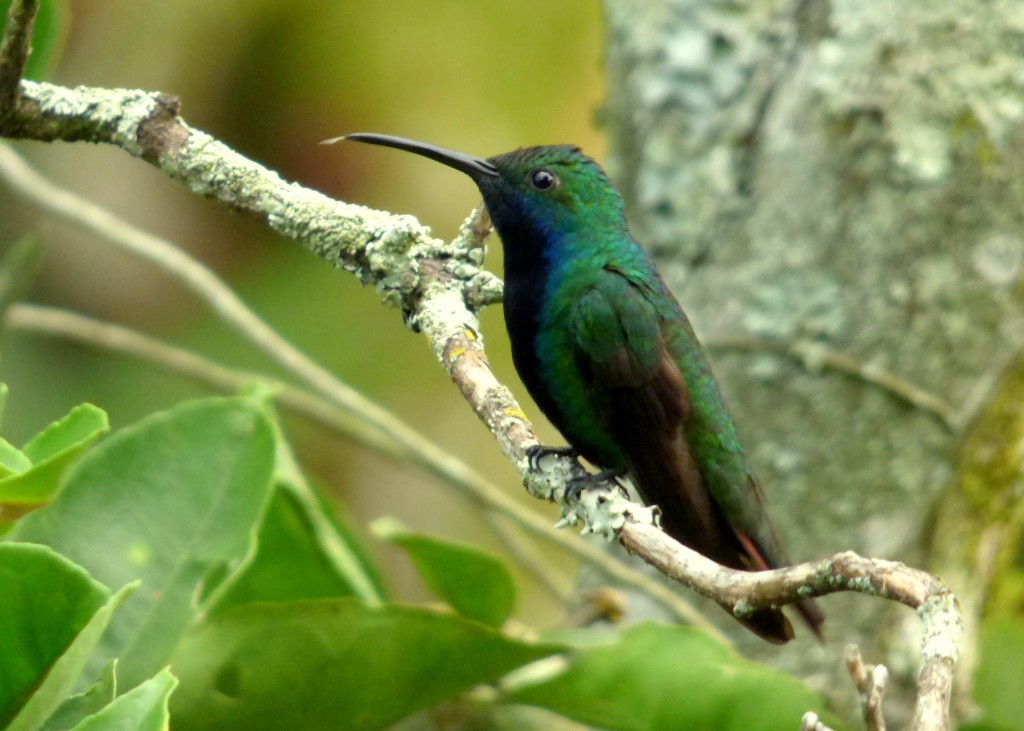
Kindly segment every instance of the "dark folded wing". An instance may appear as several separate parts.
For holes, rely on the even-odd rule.
[[[680,369],[665,347],[663,320],[643,289],[615,270],[606,270],[604,276],[578,300],[574,315],[575,359],[590,396],[607,419],[607,427],[622,451],[630,474],[645,503],[658,505],[662,511],[662,525],[673,538],[724,565],[742,569],[768,568],[755,542],[731,529],[707,489],[698,466],[684,437],[684,424],[691,412],[690,395]],[[766,609],[749,616],[743,623],[769,641],[784,642],[793,636],[792,628],[781,612]]]

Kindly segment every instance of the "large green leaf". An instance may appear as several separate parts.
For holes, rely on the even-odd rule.
[[[0,726],[10,719],[7,731],[20,731],[38,728],[65,700],[111,619],[112,615],[133,587],[128,585],[112,597],[108,589],[97,582],[82,569],[45,546],[30,544],[0,543],[0,663]]]
[[[72,731],[166,731],[169,727],[168,700],[177,683],[177,679],[165,668],[152,678],[144,682],[124,695],[118,697],[97,713],[84,719],[74,727]]]
[[[511,613],[515,599],[515,588],[511,573],[500,559],[471,547],[405,531],[396,520],[377,520],[374,525],[374,532],[405,549],[422,577],[431,590],[463,616],[499,628]]]
[[[476,622],[411,607],[369,607],[353,598],[277,604],[251,604],[234,609],[191,629],[171,664],[182,683],[171,704],[175,727],[193,731],[239,729],[250,731],[288,729],[292,731],[339,728],[355,731],[380,728],[480,684],[491,683],[514,668],[565,648],[554,645],[533,645],[511,639]]]
[[[276,454],[274,495],[260,528],[255,556],[239,574],[210,602],[209,613],[220,612],[243,603],[351,596],[359,597],[370,604],[383,603],[386,593],[376,569],[355,532],[341,511],[344,506],[331,504],[310,482],[302,471],[275,418],[273,424],[276,441]]]
[[[77,465],[53,503],[23,518],[12,533],[20,540],[49,544],[87,569],[96,579],[115,587],[141,578],[142,586],[117,615],[90,664],[90,677],[96,677],[110,657],[119,657],[119,679],[128,689],[153,675],[166,662],[185,629],[199,609],[193,599],[207,577],[239,564],[251,551],[258,522],[269,495],[274,458],[273,432],[259,403],[247,398],[201,400],[180,405],[122,430],[90,452]]]
[[[646,623],[626,630],[615,643],[579,650],[565,670],[552,677],[510,691],[509,700],[547,708],[585,724],[618,731],[654,731],[676,729],[713,729],[717,731],[773,731],[791,731],[799,727],[803,714],[811,709],[826,718],[823,701],[797,680],[771,668],[745,660],[705,634],[690,628]]]
[[[282,601],[351,596],[357,595],[352,585],[328,558],[314,536],[314,529],[294,492],[278,487],[275,491],[259,531],[257,553],[241,575],[218,600],[211,613],[223,611],[242,604],[263,601]],[[337,540],[348,540],[339,533]]]

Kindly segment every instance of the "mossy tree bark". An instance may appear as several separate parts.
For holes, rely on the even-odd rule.
[[[791,558],[802,561],[844,549],[902,561],[944,575],[962,602],[967,633],[958,693],[966,692],[979,617],[1012,606],[1013,586],[1022,569],[1012,558],[1021,530],[1021,402],[1007,406],[1024,370],[1018,355],[1024,333],[1024,72],[1024,7],[1018,2],[839,0],[737,3],[732,0],[606,0],[608,99],[602,117],[610,136],[609,170],[626,197],[635,236],[652,251],[709,350]],[[736,639],[751,651],[822,679],[822,686],[853,703],[838,657],[843,642],[859,642],[869,662],[884,662],[907,690],[917,669],[918,619],[899,606],[842,595],[826,601],[828,645],[821,654],[802,642],[784,652]],[[829,367],[828,353],[849,356],[863,367],[859,373]],[[909,394],[876,377],[880,370],[914,386]],[[797,347],[804,358],[764,351],[766,346]]]

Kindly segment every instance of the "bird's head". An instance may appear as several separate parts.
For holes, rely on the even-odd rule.
[[[357,133],[327,141],[352,140],[402,149],[434,160],[467,174],[478,186],[498,233],[506,243],[518,232],[557,238],[583,230],[594,231],[604,229],[625,230],[622,199],[600,166],[573,145],[556,145],[528,147],[484,159],[413,140],[369,133]]]

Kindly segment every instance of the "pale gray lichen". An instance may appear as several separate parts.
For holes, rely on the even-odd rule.
[[[872,577],[868,576],[850,578],[845,584],[852,590],[869,595],[875,595],[877,592]]]
[[[476,319],[467,311],[465,303],[460,292],[445,287],[440,283],[434,283],[425,293],[415,317],[416,324],[429,336],[431,347],[439,362],[446,367],[444,360],[448,337],[468,326],[478,330]],[[467,316],[471,318],[467,323]]]
[[[473,306],[478,309],[491,304],[501,303],[503,295],[503,281],[491,272],[482,269],[466,281],[466,300]]]
[[[570,459],[557,457],[549,455],[541,458],[535,469],[531,469],[526,458],[516,465],[525,476],[526,486],[533,495],[559,503],[561,511],[561,518],[554,527],[560,528],[582,524],[581,535],[596,534],[612,541],[627,520],[657,525],[658,508],[644,506],[629,500],[618,486],[611,484],[589,486],[583,489],[576,501],[568,500],[566,494],[566,484],[585,475],[582,469]]]
[[[558,458],[553,455],[545,455],[538,462],[535,469],[525,457],[516,464],[517,469],[526,476],[525,480],[527,487],[534,496],[554,502],[559,502],[563,504],[562,510],[563,520],[559,525],[573,525],[577,522],[575,517],[569,518],[568,522],[564,522],[566,514],[566,506],[563,498],[567,484],[573,479],[584,475],[583,470],[572,459]]]
[[[930,597],[918,608],[917,612],[924,627],[921,643],[921,653],[923,659],[939,658],[948,659],[955,663],[958,658],[958,648],[963,629],[960,615],[954,595],[948,591],[942,591]]]
[[[842,289],[837,281],[826,273],[803,267],[790,267],[788,263],[780,262],[775,271],[763,272],[748,284],[753,294],[742,317],[744,330],[772,339],[793,339],[803,337],[818,337],[835,338],[842,330],[845,318],[842,299]]]
[[[734,616],[742,618],[751,615],[755,610],[753,606],[747,600],[741,599],[734,603],[733,608],[733,612]]]
[[[87,111],[88,105],[78,91],[59,86],[25,80],[21,80],[23,92],[37,101],[42,109],[52,111],[53,114],[64,117],[78,116]]]
[[[205,133],[192,128],[176,115],[176,102],[171,98],[147,91],[82,87],[71,89],[44,83],[24,82],[23,95],[37,104],[45,118],[61,120],[65,137],[77,125],[82,138],[115,144],[133,155],[144,157],[199,195],[214,198],[235,209],[265,220],[275,231],[302,244],[333,265],[355,274],[365,284],[376,286],[386,302],[403,306],[409,314],[414,308],[409,300],[422,285],[422,260],[440,261],[443,273],[458,282],[471,283],[472,307],[481,306],[500,298],[500,280],[482,273],[483,235],[473,227],[477,214],[467,220],[459,237],[449,245],[437,239],[413,217],[391,214],[333,200],[320,193],[283,180],[278,174],[249,159]],[[140,132],[146,130],[146,150],[140,140]]]
[[[587,487],[580,495],[577,502],[562,502],[562,517],[555,527],[562,527],[583,522],[582,535],[592,534],[601,535],[611,542],[628,519],[635,522],[657,525],[658,508],[654,506],[648,507],[634,502],[625,497],[617,486],[601,487]]]
[[[867,109],[885,110],[886,133],[893,146],[893,161],[910,180],[929,183],[945,178],[952,170],[959,138],[957,125],[971,119],[995,147],[1001,147],[1016,131],[1024,114],[1018,91],[1020,83],[1018,42],[1024,33],[1024,15],[1017,0],[999,0],[981,5],[971,0],[951,0],[942,3],[920,0],[890,5],[845,0],[831,3],[830,21],[835,35],[821,42],[813,81],[822,93],[820,99],[840,115]]]

